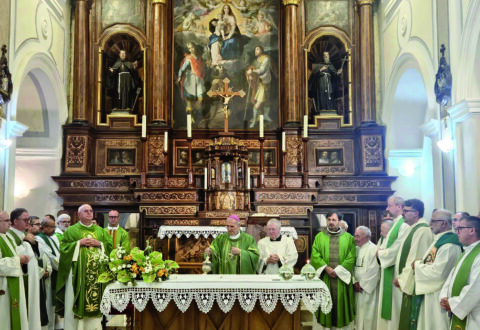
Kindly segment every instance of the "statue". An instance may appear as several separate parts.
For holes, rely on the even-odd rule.
[[[119,58],[111,68],[110,66],[107,81],[107,88],[111,89],[115,91],[114,110],[133,110],[137,100],[141,92],[141,81],[138,75],[137,68],[138,64],[137,60],[133,63],[127,60],[127,54],[125,50],[121,50],[119,54]]]
[[[442,55],[440,59],[439,66],[436,76],[435,84],[434,89],[436,97],[436,102],[442,106],[446,106],[449,102],[451,98],[452,76],[450,71],[450,67],[447,63],[445,57],[445,47],[442,43],[440,51]]]
[[[12,83],[11,74],[8,67],[8,61],[6,56],[7,50],[6,45],[3,45],[1,51],[2,49],[2,55],[0,59],[0,106],[5,104],[9,102],[12,94],[13,87]]]

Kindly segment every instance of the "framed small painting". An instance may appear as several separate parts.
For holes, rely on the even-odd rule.
[[[338,166],[343,165],[343,149],[338,148],[340,149],[315,149],[316,159],[316,166]]]
[[[134,149],[118,149],[120,148],[110,149],[111,148],[107,149],[107,166],[135,166],[136,156],[136,150]]]

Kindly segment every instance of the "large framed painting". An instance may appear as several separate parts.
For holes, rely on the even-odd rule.
[[[279,1],[209,0],[174,0],[174,102],[172,111],[173,127],[177,129],[186,128],[186,114],[192,114],[192,127],[199,129],[222,129],[224,124],[223,100],[217,96],[210,97],[208,92],[219,92],[225,89],[224,81],[227,77],[229,81],[228,87],[234,92],[243,90],[246,95],[232,98],[229,103],[229,129],[257,129],[259,115],[263,113],[266,129],[278,128],[279,118],[278,106],[279,56],[278,26]]]

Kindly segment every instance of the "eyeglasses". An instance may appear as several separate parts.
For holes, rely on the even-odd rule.
[[[410,212],[417,212],[417,210],[413,209],[407,210],[409,209],[403,209],[403,214]]]
[[[119,216],[107,216],[110,218],[119,218]]]
[[[59,221],[59,223],[68,224],[71,222],[69,221]]]
[[[42,224],[38,223],[34,223],[34,224],[31,225],[33,226],[39,226]]]
[[[47,225],[43,227],[53,228],[57,228],[58,227],[54,225],[52,226]]]
[[[441,219],[431,219],[430,222],[436,222],[445,221],[447,220]]]
[[[4,219],[6,220],[0,220],[0,222],[10,222],[10,220],[8,219]]]
[[[455,229],[455,230],[457,233],[461,231],[463,229],[472,228],[474,227],[468,226],[460,226]]]

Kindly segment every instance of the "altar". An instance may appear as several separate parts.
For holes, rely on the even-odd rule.
[[[331,312],[332,304],[329,290],[322,280],[306,281],[299,275],[288,281],[283,280],[277,275],[172,275],[168,281],[151,283],[137,282],[137,286],[129,286],[119,283],[113,283],[106,287],[101,304],[101,310],[104,315],[108,315],[112,307],[122,312],[130,302],[135,308],[135,329],[300,329],[300,301],[307,310],[313,313],[320,308],[325,313]]]

